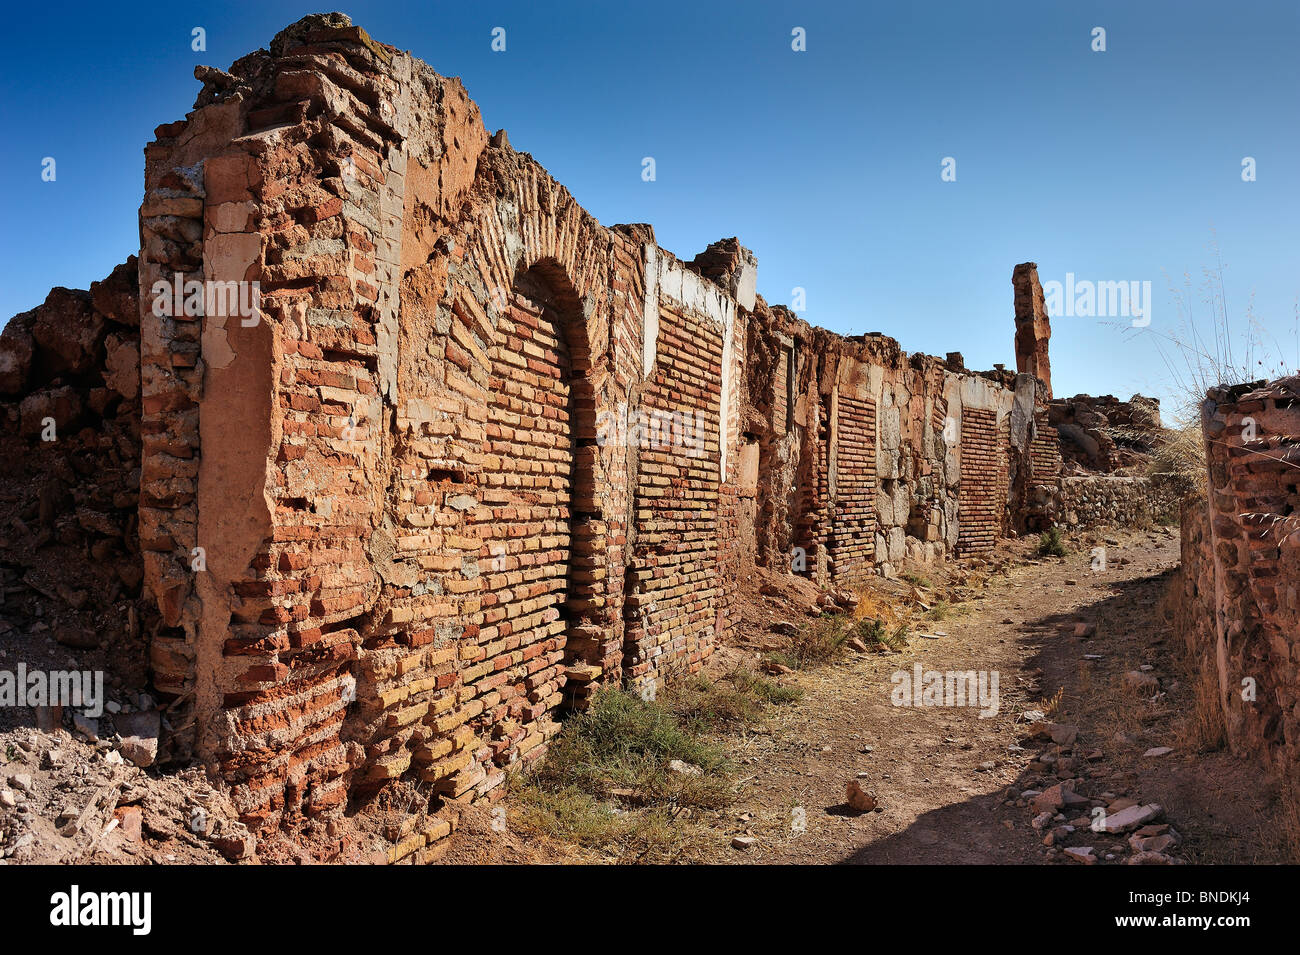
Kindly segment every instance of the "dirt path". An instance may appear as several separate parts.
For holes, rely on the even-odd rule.
[[[1177,535],[1167,528],[1140,532],[1112,532],[1073,539],[1067,558],[1030,557],[1033,540],[1002,545],[1003,570],[971,589],[945,620],[914,624],[908,646],[899,652],[851,654],[834,663],[781,677],[805,691],[800,702],[777,707],[762,725],[729,735],[722,741],[739,767],[736,803],[722,812],[688,814],[693,829],[691,858],[729,864],[1040,864],[1072,862],[1064,849],[1092,846],[1097,864],[1123,864],[1138,854],[1124,834],[1099,835],[1087,825],[1091,807],[1159,803],[1178,843],[1163,850],[1178,862],[1274,862],[1289,859],[1274,789],[1259,779],[1258,767],[1218,750],[1204,752],[1186,724],[1195,704],[1195,675],[1185,673],[1160,606],[1179,558]],[[891,700],[895,673],[923,670],[997,674],[997,712],[984,718],[979,706],[898,706]],[[508,852],[499,837],[485,839],[471,825],[460,842],[464,861],[616,862],[616,857],[526,839]],[[1033,795],[1066,780],[1086,801],[1035,830]],[[1035,709],[1079,731],[1065,746],[1031,741],[1033,728],[1023,715]],[[858,813],[845,805],[846,784],[853,779],[878,798],[878,810]],[[1105,546],[1105,570],[1092,569],[1095,546]],[[736,836],[752,838],[744,850],[732,845]],[[1144,755],[1158,746],[1171,748],[1165,755]]]
[[[1060,846],[1094,845],[1099,860],[1127,861],[1132,851],[1121,836],[1099,836],[1083,826],[1051,850],[1030,823],[1035,814],[1019,796],[1072,777],[1079,792],[1095,797],[1160,803],[1183,841],[1171,854],[1192,861],[1273,861],[1282,850],[1271,828],[1269,798],[1251,767],[1224,753],[1197,754],[1177,738],[1182,715],[1192,706],[1193,687],[1178,668],[1158,606],[1179,556],[1176,535],[1161,529],[1079,542],[1067,559],[1014,564],[948,619],[928,625],[939,639],[912,638],[906,651],[858,657],[796,677],[807,696],[774,720],[768,731],[737,742],[736,755],[747,767],[737,804],[730,810],[730,833],[757,837],[752,848],[739,852],[719,837],[712,861],[737,863],[1036,864],[1066,860]],[[891,675],[924,670],[998,673],[999,711],[984,719],[976,707],[893,706]],[[1021,747],[1029,728],[1020,715],[1058,697],[1051,719],[1080,727],[1059,774],[1036,764],[1041,748]],[[844,805],[846,783],[856,778],[879,798],[879,811],[858,814]],[[1129,671],[1150,673],[1160,689],[1134,692],[1124,682]],[[1092,571],[1092,543],[1106,546],[1106,571]],[[1095,635],[1075,636],[1076,623],[1096,625]],[[1160,745],[1174,750],[1160,757],[1142,755]]]

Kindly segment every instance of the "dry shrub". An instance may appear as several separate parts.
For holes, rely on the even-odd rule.
[[[1180,740],[1183,746],[1198,751],[1212,751],[1220,749],[1226,744],[1226,728],[1220,698],[1220,691],[1217,668],[1212,657],[1206,653],[1188,663],[1193,694],[1192,706],[1185,714],[1179,729]]]

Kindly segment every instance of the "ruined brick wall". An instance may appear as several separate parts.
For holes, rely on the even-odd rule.
[[[154,600],[142,591],[143,570],[137,525],[140,486],[141,432],[138,308],[134,259],[129,259],[88,290],[55,288],[39,306],[11,318],[0,336],[0,556],[0,632],[29,640],[32,652],[20,661],[33,669],[65,666],[72,652],[80,668],[106,670],[115,687],[137,691],[147,689],[146,645],[160,621]]]
[[[1292,785],[1300,775],[1300,538],[1300,379],[1293,377],[1274,382],[1212,389],[1201,408],[1208,467],[1207,498],[1203,508],[1191,504],[1184,510],[1183,547],[1187,560],[1178,586],[1207,611],[1199,617],[1210,625],[1188,626],[1195,617],[1177,615],[1185,640],[1215,660],[1228,739],[1235,751],[1255,754]]]
[[[791,564],[824,586],[845,586],[877,573],[891,574],[906,563],[927,564],[958,553],[960,487],[967,483],[967,556],[986,555],[1007,529],[1009,514],[1021,515],[1031,504],[1025,487],[1009,481],[1009,465],[1021,461],[1024,475],[1031,475],[1028,425],[1012,449],[1012,412],[1017,400],[1034,402],[1036,383],[1031,376],[979,375],[929,356],[905,354],[894,340],[877,334],[848,340],[808,326],[782,309],[770,307],[759,299],[752,324],[745,375],[744,428],[761,448],[756,562],[776,569]],[[963,434],[966,412],[972,421],[987,421],[990,437],[985,443],[978,429]],[[1041,480],[1052,485],[1059,477],[1057,466]],[[985,517],[985,534],[975,534],[976,523]],[[989,466],[978,467],[984,452]]]
[[[752,261],[707,278],[658,249],[648,227],[602,228],[532,160],[488,136],[463,88],[337,17],[309,17],[224,73],[208,71],[194,114],[160,130],[148,150],[139,285],[155,294],[141,305],[145,448],[141,523],[147,582],[165,618],[153,646],[155,680],[193,725],[192,749],[231,782],[247,823],[304,821],[405,779],[418,779],[443,801],[475,798],[542,753],[564,707],[582,705],[595,685],[659,683],[672,672],[696,670],[732,625],[739,561],[740,375],[753,283]],[[258,285],[253,314],[159,314],[153,304],[169,285],[197,281]]]
[[[712,639],[727,621],[725,578],[720,575],[722,549],[735,529],[734,476],[723,501],[728,465],[735,466],[735,450],[728,463],[722,448],[735,437],[733,412],[724,391],[734,372],[732,335],[736,333],[734,303],[657,249],[648,265],[657,272],[657,321],[653,365],[640,396],[649,434],[639,461],[634,506],[636,513],[627,578],[635,584],[628,597],[624,666],[634,685],[660,681],[671,672],[696,670],[712,650]],[[685,440],[671,440],[673,427],[690,436]]]
[[[1211,551],[1212,541],[1208,524],[1208,505],[1203,487],[1188,494],[1180,504],[1180,564],[1165,601],[1167,610],[1189,656],[1218,673],[1216,642],[1216,596],[1214,558]]]
[[[204,88],[186,119],[159,127],[147,150],[131,325],[93,365],[124,381],[138,372],[139,397],[114,406],[139,436],[138,537],[144,591],[158,611],[146,621],[152,683],[167,701],[169,758],[196,757],[230,784],[244,823],[324,834],[321,818],[420,794],[430,810],[497,794],[508,773],[542,757],[563,716],[605,685],[647,692],[700,667],[735,625],[745,570],[756,564],[839,587],[954,555],[981,556],[1034,505],[1026,488],[1052,484],[1060,467],[1038,434],[1040,386],[1032,376],[969,372],[957,361],[908,354],[882,334],[843,339],[757,297],[755,258],[734,239],[720,240],[688,263],[659,248],[649,225],[601,226],[528,155],[488,132],[462,86],[332,14],[304,18],[226,71],[198,68]],[[401,829],[390,858],[418,860],[449,828],[439,820]],[[129,475],[113,506],[131,508]]]
[[[959,500],[960,532],[956,551],[962,556],[987,552],[1001,533],[1005,510],[1003,483],[1007,456],[996,412],[990,409],[969,408],[963,410],[961,422],[961,484]]]

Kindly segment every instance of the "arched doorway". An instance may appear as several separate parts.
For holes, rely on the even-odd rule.
[[[606,531],[599,502],[602,489],[591,359],[580,300],[558,266],[544,261],[518,274],[500,316],[489,385],[488,445],[492,458],[485,470],[495,519],[485,532],[491,559],[484,603],[520,664],[508,670],[508,681],[501,689],[505,718],[528,721],[547,710],[583,707],[603,673],[601,659],[607,636],[605,585]]]

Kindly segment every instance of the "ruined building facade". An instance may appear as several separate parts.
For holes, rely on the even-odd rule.
[[[1234,751],[1256,757],[1300,797],[1300,377],[1290,377],[1266,384],[1262,382],[1211,389],[1201,408],[1209,479],[1203,493],[1186,499],[1182,515],[1182,565],[1170,600],[1176,630],[1193,656],[1201,660],[1215,682],[1227,742]]]
[[[999,536],[1047,528],[1061,520],[1061,453],[1049,416],[1046,314],[1032,263],[1015,270],[1019,373],[967,371],[960,356],[909,355],[882,334],[844,339],[756,295],[756,259],[734,240],[722,240],[687,262],[659,247],[649,225],[602,227],[528,155],[487,132],[463,86],[332,14],[304,19],[224,72],[206,68],[196,109],[148,144],[136,283],[87,311],[86,375],[69,380],[39,364],[45,347],[12,323],[0,347],[0,385],[74,431],[84,422],[80,386],[131,432],[116,448],[101,509],[128,562],[138,562],[151,684],[167,700],[168,755],[199,758],[230,785],[245,822],[258,828],[332,814],[398,780],[418,779],[445,804],[492,794],[510,771],[541,756],[561,714],[604,685],[641,689],[698,668],[735,625],[739,580],[755,564],[840,588],[912,562],[986,556]],[[238,308],[240,292],[256,283],[255,308]],[[185,307],[196,286],[204,307]]]

